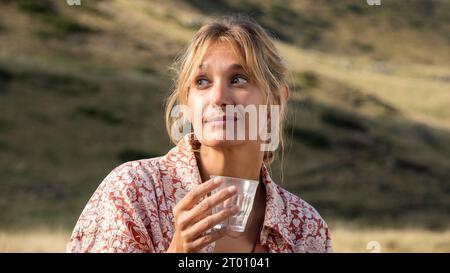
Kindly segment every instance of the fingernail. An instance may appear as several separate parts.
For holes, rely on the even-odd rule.
[[[232,193],[236,192],[237,189],[236,186],[232,186],[228,188],[228,190],[231,194]]]
[[[214,184],[218,185],[219,184],[222,182],[222,179],[218,177],[215,177],[214,180]]]

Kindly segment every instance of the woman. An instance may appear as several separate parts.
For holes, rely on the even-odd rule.
[[[257,118],[266,122],[256,129],[259,133],[270,124],[272,138],[282,140],[284,116],[290,93],[285,80],[286,67],[273,43],[263,29],[251,19],[227,17],[206,24],[197,32],[186,51],[176,63],[177,78],[176,87],[168,99],[166,111],[167,130],[175,145],[165,156],[128,162],[114,169],[104,180],[91,198],[78,221],[67,248],[67,252],[331,252],[331,242],[328,227],[315,209],[295,195],[278,186],[271,178],[267,168],[274,159],[274,150],[260,148],[266,138],[258,136],[252,140],[249,136],[256,123],[238,111],[228,114],[228,106],[279,106],[275,111],[257,112]],[[244,232],[240,233],[224,229],[216,231],[211,228],[236,213],[238,208],[230,207],[212,215],[211,208],[225,201],[236,194],[236,188],[232,186],[211,194],[223,181],[210,179],[210,175],[218,175],[243,178],[259,181],[253,207]],[[239,122],[244,122],[245,139],[230,138],[227,132]],[[179,139],[179,126],[185,124],[192,125],[193,129]],[[174,109],[183,106],[182,115],[174,116]]]

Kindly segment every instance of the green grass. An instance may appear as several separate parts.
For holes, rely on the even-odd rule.
[[[18,8],[45,23],[45,26],[35,32],[43,38],[62,38],[71,34],[90,33],[94,32],[94,30],[85,25],[81,24],[72,18],[61,12],[61,5],[55,1],[49,0],[34,1],[32,0],[20,0],[16,2]]]

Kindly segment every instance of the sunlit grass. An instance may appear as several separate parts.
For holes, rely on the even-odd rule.
[[[288,61],[290,68],[295,71],[313,71],[327,77],[343,82],[364,92],[375,96],[391,104],[402,111],[404,115],[414,120],[424,122],[437,127],[450,127],[450,111],[447,104],[450,102],[449,81],[444,79],[450,72],[449,67],[436,65],[408,65],[385,62],[378,63],[362,58],[324,54],[312,51],[307,51],[282,43],[277,43],[283,55]]]
[[[333,252],[371,252],[378,251],[383,253],[388,252],[450,252],[450,230],[444,231],[431,231],[415,229],[349,229],[340,228],[332,230]],[[0,252],[64,252],[71,232],[60,230],[53,231],[47,230],[40,230],[38,231],[0,231]]]
[[[332,232],[333,246],[335,252],[394,252],[450,252],[450,231],[433,231],[409,229],[404,230],[388,229],[357,230],[349,229],[337,229]]]
[[[52,231],[48,230],[38,230],[36,231],[0,231],[0,252],[65,252],[65,248],[67,243],[70,236],[70,232],[59,230]]]

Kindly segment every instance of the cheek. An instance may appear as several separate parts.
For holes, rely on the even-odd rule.
[[[256,91],[254,92],[250,92],[246,94],[241,98],[239,99],[242,103],[239,104],[248,105],[265,105],[265,102],[266,104],[264,93],[263,95],[260,91]]]
[[[205,109],[206,105],[207,102],[203,96],[198,95],[194,94],[190,94],[188,98],[189,119],[191,123],[194,122],[194,118],[196,117],[201,119],[203,115],[202,111]]]

